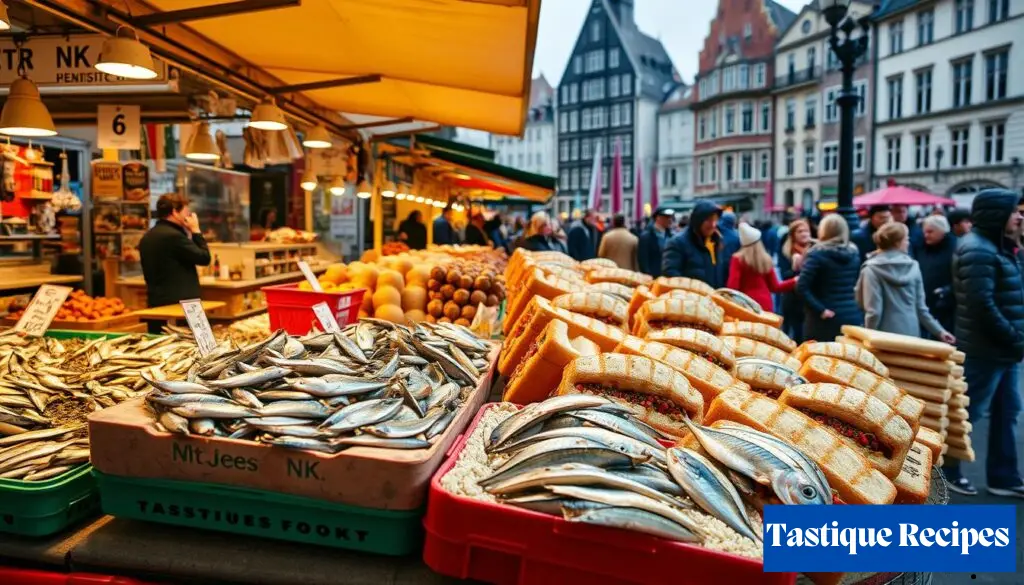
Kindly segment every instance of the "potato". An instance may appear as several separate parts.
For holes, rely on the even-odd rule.
[[[454,321],[454,324],[469,327],[471,326],[471,322],[468,320],[464,318],[459,318]]]
[[[427,289],[431,291],[436,291],[440,290],[443,282],[432,278],[427,281]]]
[[[427,305],[427,313],[435,318],[443,316],[443,312],[444,304],[442,300],[436,299],[430,301]]]
[[[469,289],[473,288],[474,281],[472,277],[468,275],[462,275],[459,281],[459,288],[465,289]]]
[[[449,300],[453,298],[455,291],[455,287],[450,284],[446,284],[441,287],[440,292],[445,300]]]
[[[461,316],[463,318],[472,321],[476,314],[476,306],[472,305],[467,305],[462,307]]]
[[[446,282],[452,285],[457,285],[460,283],[462,276],[458,269],[454,269],[449,271],[447,275]]]
[[[430,272],[430,278],[437,281],[442,282],[446,281],[447,274],[444,268],[439,266],[435,266]]]
[[[490,307],[497,306],[500,301],[496,295],[491,294],[487,296],[485,303],[486,306]]]
[[[470,302],[474,307],[481,303],[485,302],[487,298],[487,292],[480,290],[474,290],[470,296]]]
[[[454,319],[458,318],[461,314],[461,307],[453,301],[448,301],[450,302],[445,303],[443,313],[444,311],[444,316],[450,319]]]
[[[459,306],[466,305],[469,301],[471,296],[469,291],[465,289],[459,289],[454,292],[453,299]]]
[[[488,276],[482,275],[476,278],[474,282],[473,286],[476,290],[483,291],[489,291],[493,284],[492,280]]]

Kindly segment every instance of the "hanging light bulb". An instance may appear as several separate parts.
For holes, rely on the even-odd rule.
[[[131,79],[154,79],[158,74],[150,50],[138,40],[135,30],[127,26],[119,26],[114,36],[106,38],[103,43],[100,56],[95,68],[103,73]]]
[[[304,171],[300,184],[301,188],[306,191],[312,191],[316,189],[318,182],[316,174],[312,168],[307,167]]]
[[[408,197],[407,196],[404,192],[400,191],[395,193],[395,199],[399,201],[404,200]]]
[[[328,191],[335,196],[343,196],[346,190],[344,182],[341,177],[335,177],[332,181]]]
[[[331,138],[326,128],[323,124],[318,124],[311,129],[305,136],[302,143],[306,148],[322,149],[331,148],[333,145]]]
[[[250,126],[261,130],[276,131],[286,130],[288,126],[284,113],[272,100],[269,99],[260,103],[252,110]]]
[[[57,132],[51,116],[41,98],[37,87],[32,81],[26,78],[17,78],[11,85],[7,99],[0,114],[0,133],[13,136],[38,137],[55,136]]]
[[[433,202],[433,206],[437,208],[442,208],[446,206],[445,202],[438,200]]]
[[[220,153],[211,134],[208,121],[198,123],[185,151],[185,158],[192,160],[207,161],[217,161],[220,157]]]
[[[359,184],[357,188],[356,197],[362,199],[366,199],[372,197],[372,191],[370,186],[368,182],[364,179]]]
[[[425,203],[428,205],[433,205],[434,201],[432,198],[428,197],[426,198],[425,199]]]
[[[397,195],[395,186],[393,182],[389,180],[387,180],[381,190],[381,196],[385,198],[393,198]]]
[[[0,31],[10,30],[11,24],[8,14],[7,8],[4,2],[0,0]]]
[[[418,203],[423,203],[425,200],[426,199],[422,196],[418,196],[415,198],[415,202]]]

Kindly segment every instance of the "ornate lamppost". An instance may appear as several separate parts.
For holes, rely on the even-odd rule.
[[[854,177],[854,129],[855,113],[860,97],[854,87],[854,74],[858,60],[866,54],[869,46],[870,28],[870,21],[867,15],[857,20],[849,16],[849,6],[852,0],[822,0],[821,5],[823,14],[831,29],[829,44],[841,67],[842,79],[842,90],[836,101],[840,109],[841,118],[838,169],[838,202],[837,213],[846,218],[852,230],[858,226],[858,218],[853,207]],[[859,25],[860,33],[856,34]]]

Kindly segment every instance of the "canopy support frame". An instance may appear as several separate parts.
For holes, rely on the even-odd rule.
[[[277,95],[288,93],[299,92],[358,85],[374,83],[378,83],[383,80],[383,76],[379,74],[366,75],[342,78],[299,84],[287,85],[275,87],[270,89],[270,94]]]
[[[300,6],[302,0],[236,0],[236,1],[213,5],[158,12],[142,15],[132,18],[130,22],[132,26],[145,27],[154,26],[228,16],[239,14]]]

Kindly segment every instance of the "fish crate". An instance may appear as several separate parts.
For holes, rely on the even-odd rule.
[[[180,526],[389,555],[407,555],[419,550],[422,542],[422,510],[384,510],[330,503],[316,498],[301,497],[261,490],[185,481],[134,478],[108,475],[94,469],[93,473],[99,487],[103,511],[112,516]]]
[[[285,284],[262,287],[266,299],[271,331],[282,329],[293,335],[307,335],[314,325],[320,326],[312,307],[322,302],[326,303],[334,313],[340,327],[358,321],[358,314],[366,289],[358,289],[342,292],[320,292],[299,290],[297,284]]]
[[[422,510],[433,474],[444,461],[445,455],[486,399],[496,370],[497,347],[489,354],[490,367],[447,430],[428,449],[404,450],[352,446],[334,455],[213,436],[182,435],[158,430],[141,397],[89,415],[91,461],[94,467],[103,474],[124,477],[188,481],[253,489],[322,500],[333,503],[379,510]]]
[[[95,482],[91,474],[91,465],[84,464],[55,477],[41,481],[28,481],[0,479],[0,532],[35,537],[52,535],[82,520],[98,515],[100,504]]]
[[[569,522],[557,517],[511,506],[485,502],[454,494],[442,488],[440,479],[451,470],[480,419],[491,405],[485,405],[449,453],[449,458],[432,479],[424,525],[426,532],[423,559],[432,570],[447,576],[502,585],[644,585],[662,583],[676,585],[703,585],[709,583],[741,583],[745,585],[794,585],[795,573],[764,573],[762,562],[689,544],[674,542],[635,532],[600,526]]]

